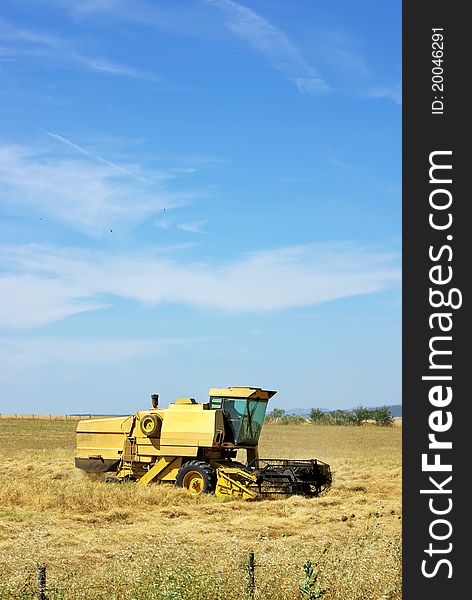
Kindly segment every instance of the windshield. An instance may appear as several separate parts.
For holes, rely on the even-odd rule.
[[[257,445],[265,415],[267,406],[267,401],[263,400],[240,399],[230,398],[219,398],[211,397],[210,402],[211,408],[222,408],[225,421],[226,436],[227,440],[237,445]]]

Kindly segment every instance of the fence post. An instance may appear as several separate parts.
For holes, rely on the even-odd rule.
[[[37,573],[38,591],[38,600],[47,600],[46,591],[46,565],[38,565]]]
[[[247,592],[247,596],[249,600],[254,600],[255,594],[255,564],[254,551],[250,550],[248,555],[247,570],[247,577],[248,581]]]

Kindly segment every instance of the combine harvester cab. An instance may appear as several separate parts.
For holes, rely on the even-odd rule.
[[[77,427],[77,449],[75,463],[77,467],[86,471],[107,473],[104,482],[133,480],[146,484],[156,481],[167,481],[188,489],[192,494],[214,493],[218,496],[229,496],[251,499],[259,497],[297,494],[316,496],[331,486],[330,466],[319,460],[264,459],[259,457],[258,445],[269,399],[277,392],[249,387],[211,388],[208,403],[201,404],[190,398],[179,398],[165,409],[158,408],[158,395],[152,395],[152,408],[130,416],[81,420]],[[246,452],[246,464],[235,460],[239,450]]]

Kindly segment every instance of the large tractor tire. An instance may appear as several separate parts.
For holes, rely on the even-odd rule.
[[[191,460],[182,465],[177,474],[176,479],[176,485],[184,488],[194,495],[199,495],[203,493],[210,493],[214,491],[216,486],[216,475],[215,471],[211,465],[203,461]]]

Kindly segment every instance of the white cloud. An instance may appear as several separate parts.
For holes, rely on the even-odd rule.
[[[5,290],[0,295],[0,327],[27,327],[48,323],[85,310],[95,310],[113,302],[113,296],[130,300],[153,307],[165,302],[236,313],[278,310],[311,305],[352,296],[377,292],[399,284],[401,270],[396,264],[398,256],[388,253],[376,252],[353,244],[332,243],[295,246],[247,254],[222,264],[175,261],[161,255],[141,254],[133,257],[58,249],[44,246],[9,247],[4,250],[5,274],[1,280]],[[36,298],[42,299],[38,308]]]
[[[296,86],[300,92],[317,93],[329,91],[331,87],[320,77],[316,69],[309,64],[299,50],[295,47],[286,34],[277,28],[252,10],[231,0],[206,0],[207,3],[222,10],[226,17],[226,24],[229,29],[248,44],[264,55],[274,67],[285,74]]]
[[[173,226],[175,219],[173,219],[165,217],[161,217],[161,218],[155,220],[153,224],[157,227],[161,229],[170,230]]]
[[[152,81],[160,81],[154,74],[141,71],[125,65],[119,64],[102,57],[92,57],[77,50],[74,43],[70,40],[40,32],[17,28],[0,18],[0,40],[6,45],[0,46],[0,59],[5,57],[8,61],[15,60],[28,59],[51,65],[77,70],[83,70]]]
[[[45,130],[41,130],[45,133],[52,138],[55,139],[72,148],[78,152],[92,159],[103,163],[116,169],[122,173],[129,175],[134,176],[134,174],[126,168],[89,151],[68,139],[56,133]]]
[[[71,61],[83,66],[88,70],[100,72],[108,74],[134,78],[156,82],[164,83],[163,81],[158,79],[154,74],[138,70],[125,65],[115,63],[107,59],[90,57],[71,52],[69,55]]]
[[[377,98],[387,98],[392,100],[398,104],[402,104],[402,89],[401,84],[396,84],[391,86],[387,86],[373,87],[368,89],[366,94],[370,98],[376,99]]]
[[[186,223],[182,223],[177,226],[180,229],[191,233],[204,234],[208,234],[203,228],[207,223],[209,221],[203,220],[191,222]]]
[[[44,148],[14,145],[0,145],[0,191],[5,209],[24,216],[49,217],[88,234],[97,235],[107,233],[114,228],[129,229],[160,211],[185,204],[193,195],[189,193],[169,192],[163,185],[166,180],[174,179],[178,176],[172,172],[150,173],[136,165],[118,165],[91,153],[61,136],[51,134],[91,159],[48,152]]]
[[[114,8],[121,3],[116,0],[78,0],[69,7],[77,11],[90,12],[108,10]]]
[[[71,365],[75,367],[82,364],[109,364],[114,365],[145,356],[157,356],[171,346],[194,344],[201,341],[201,339],[185,339],[181,338],[159,339],[100,339],[88,340],[61,338],[37,337],[39,338],[4,338],[0,340],[0,371],[8,375],[13,371],[23,370],[48,365]]]
[[[166,215],[159,218],[155,220],[153,224],[157,227],[161,229],[168,230],[173,230],[177,229],[188,232],[193,233],[206,235],[209,233],[204,230],[204,226],[208,223],[208,220],[201,220],[189,222],[178,222],[178,220],[175,216],[171,217]]]
[[[10,274],[0,274],[0,327],[15,328],[29,328],[60,320],[71,315],[99,309],[107,306],[102,302],[90,299],[90,292],[79,285],[73,283],[69,285],[57,278],[48,278],[25,274],[16,275]]]
[[[303,93],[316,94],[322,91],[327,91],[331,89],[327,85],[322,79],[314,77],[294,77],[293,81],[297,88],[299,92]]]

